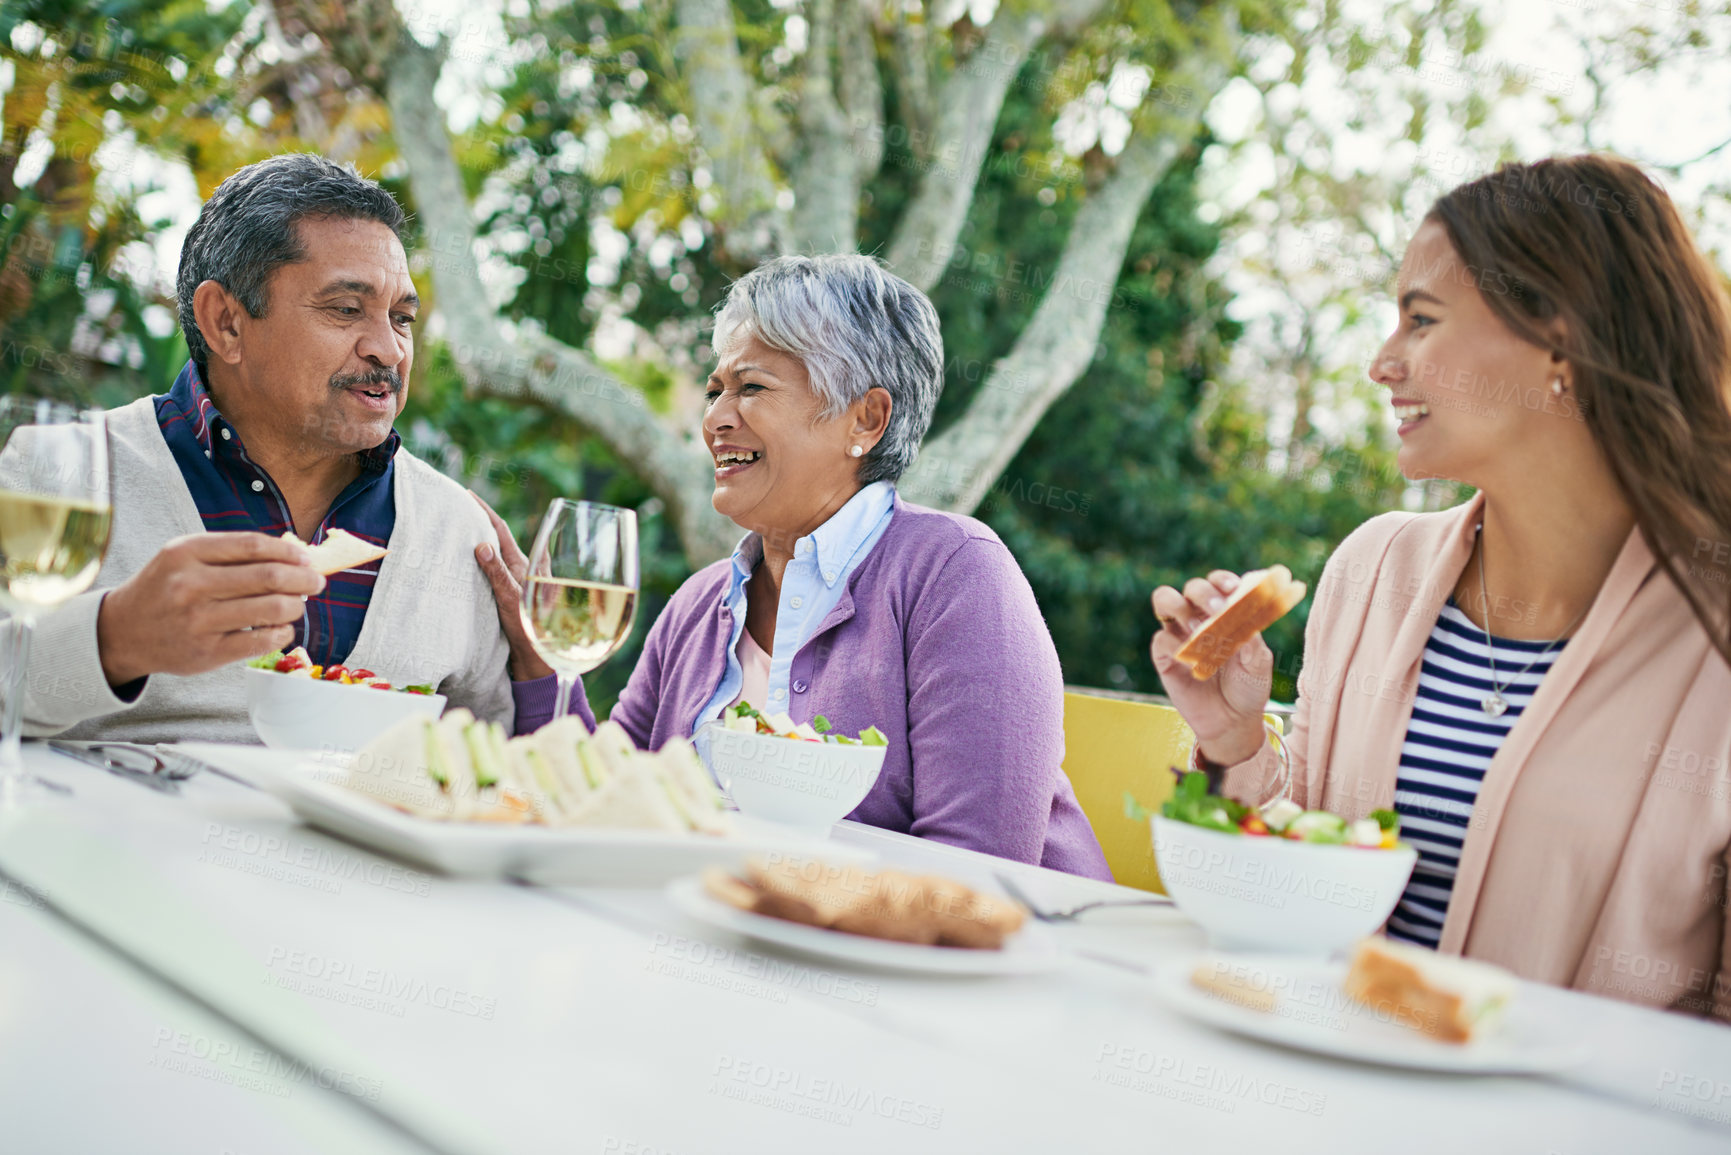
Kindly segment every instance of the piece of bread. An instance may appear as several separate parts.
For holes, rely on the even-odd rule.
[[[1514,977],[1502,968],[1372,936],[1359,942],[1343,984],[1346,993],[1381,1016],[1449,1043],[1466,1043],[1497,1030],[1516,989]]]
[[[1205,959],[1197,964],[1189,978],[1193,985],[1225,1001],[1244,1008],[1265,1013],[1273,1012],[1278,1002],[1278,997],[1272,987],[1256,985],[1244,965]]]
[[[747,863],[744,879],[718,871],[706,872],[704,879],[707,892],[730,905],[762,915],[880,939],[970,949],[1001,949],[1005,938],[1021,927],[1026,914],[1015,904],[939,876],[915,876],[889,869],[869,871],[854,867],[783,859]]]
[[[1190,667],[1193,677],[1200,681],[1213,677],[1232,655],[1255,634],[1273,624],[1301,601],[1307,590],[1305,583],[1293,580],[1290,571],[1281,564],[1245,573],[1221,609],[1199,624],[1173,656]]]
[[[320,573],[327,576],[362,565],[385,556],[390,550],[369,543],[339,528],[332,528],[318,545],[306,547],[313,564]],[[283,534],[284,538],[301,540],[291,531]]]
[[[705,890],[712,896],[727,904],[748,912],[754,910],[758,891],[720,867],[710,867],[703,870],[702,877]]]

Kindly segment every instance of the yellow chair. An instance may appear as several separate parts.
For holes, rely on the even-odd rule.
[[[1063,768],[1103,850],[1109,868],[1118,884],[1164,894],[1155,861],[1149,821],[1128,818],[1123,797],[1128,791],[1145,809],[1156,810],[1173,791],[1177,782],[1169,769],[1188,766],[1195,735],[1173,707],[1152,703],[1066,691],[1064,724],[1066,753]]]
[[[1090,822],[1117,884],[1163,893],[1154,854],[1149,820],[1127,816],[1124,798],[1127,791],[1145,810],[1156,811],[1177,786],[1172,767],[1188,768],[1195,735],[1173,707],[1157,703],[1066,691],[1064,724],[1066,751],[1063,766],[1081,807]],[[1264,716],[1272,728],[1269,740],[1278,746],[1285,729],[1283,717],[1271,713]]]

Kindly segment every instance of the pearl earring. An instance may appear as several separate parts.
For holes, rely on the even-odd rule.
[[[1552,380],[1551,390],[1554,395],[1559,397],[1563,395],[1565,391],[1565,384],[1562,376],[1558,375]]]
[[[851,456],[857,458],[862,456],[864,452],[863,446],[857,445],[853,445],[849,451]]]

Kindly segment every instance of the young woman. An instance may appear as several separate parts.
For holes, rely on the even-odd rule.
[[[1291,797],[1353,816],[1392,804],[1421,860],[1387,928],[1391,936],[1502,964],[1524,977],[1731,1020],[1731,971],[1727,970],[1726,883],[1731,847],[1731,324],[1725,293],[1664,191],[1631,164],[1601,155],[1508,166],[1441,197],[1409,245],[1398,280],[1399,322],[1371,369],[1399,417],[1399,464],[1406,476],[1454,478],[1479,490],[1467,504],[1435,514],[1386,513],[1358,529],[1332,555],[1314,594],[1290,748]],[[1282,772],[1261,728],[1273,657],[1260,637],[1245,645],[1214,680],[1197,683],[1171,655],[1238,578],[1222,571],[1155,592],[1154,660],[1171,697],[1198,734],[1199,760],[1225,773],[1226,792],[1259,801],[1276,790]]]

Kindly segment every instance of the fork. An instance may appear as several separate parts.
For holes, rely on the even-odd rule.
[[[150,747],[130,743],[112,742],[77,743],[51,739],[47,744],[51,750],[71,758],[106,770],[111,773],[164,793],[177,794],[182,780],[197,772],[198,764],[185,760],[166,760]],[[140,764],[141,760],[148,762],[148,766]]]
[[[1005,874],[995,873],[994,877],[1007,894],[1026,908],[1038,920],[1044,922],[1067,922],[1076,920],[1083,912],[1099,908],[1172,905],[1172,899],[1163,896],[1132,900],[1100,900],[1057,911],[1043,909],[1032,901],[1021,887]]]

